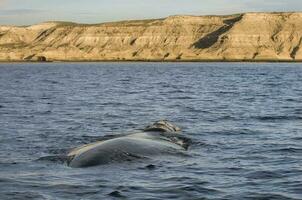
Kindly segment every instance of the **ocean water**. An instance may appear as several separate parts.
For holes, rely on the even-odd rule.
[[[276,63],[115,63],[107,63],[26,63],[0,64],[0,199],[173,199],[218,199],[302,199],[302,64]],[[71,168],[55,158],[71,148],[94,141],[105,135],[135,131],[159,119],[168,119],[182,128],[185,135],[192,139],[193,143],[188,150],[188,156],[171,157],[159,160],[154,159],[77,169]]]

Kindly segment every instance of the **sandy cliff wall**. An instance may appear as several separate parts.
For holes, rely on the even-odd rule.
[[[163,19],[152,20],[130,21],[89,25],[61,22],[52,22],[24,27],[0,26],[0,60],[4,61],[27,60],[58,60],[69,61],[74,60],[78,61],[87,60],[206,60],[210,59],[219,60],[302,60],[302,13],[248,13],[228,16],[173,16]]]

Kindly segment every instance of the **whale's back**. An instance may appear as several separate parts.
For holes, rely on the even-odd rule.
[[[175,154],[175,150],[185,150],[181,146],[166,140],[158,139],[152,137],[146,137],[147,135],[139,137],[139,135],[131,135],[127,136],[94,143],[76,149],[68,154],[70,158],[69,166],[74,167],[84,167],[98,165],[106,164],[125,161],[130,161],[134,159],[141,158],[147,158],[152,155]]]

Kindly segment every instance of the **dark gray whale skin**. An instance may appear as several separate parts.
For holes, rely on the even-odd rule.
[[[118,136],[114,138],[96,142],[76,148],[70,151],[67,156],[67,162],[68,166],[77,168],[80,167],[87,167],[91,166],[108,164],[113,163],[117,163],[134,160],[134,159],[147,158],[154,156],[172,155],[186,151],[188,147],[189,143],[189,139],[174,131],[168,130],[163,130],[161,126],[160,130],[158,127],[152,127],[156,123],[160,123],[163,121],[159,121],[150,126],[147,127],[144,131],[126,135]],[[174,130],[179,130],[178,128]],[[169,122],[164,121],[165,123]]]

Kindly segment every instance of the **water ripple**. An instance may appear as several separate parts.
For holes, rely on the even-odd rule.
[[[302,118],[302,83],[301,79],[302,69],[300,64],[275,63],[107,63],[26,63],[0,64],[0,199],[174,199],[231,199],[294,199],[301,199],[302,177],[301,162]],[[61,158],[72,148],[119,134],[139,130],[151,122],[160,119],[168,119],[180,126],[185,134],[193,139],[187,155],[171,158],[142,160],[134,162],[82,169],[71,169],[63,163]]]

